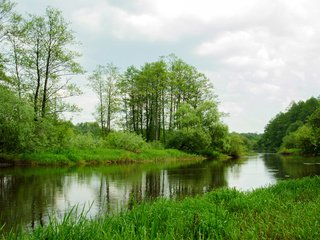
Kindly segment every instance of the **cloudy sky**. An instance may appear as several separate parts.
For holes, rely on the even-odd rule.
[[[246,132],[262,132],[267,122],[279,112],[284,111],[291,101],[304,100],[312,96],[320,96],[320,1],[314,0],[158,0],[17,0],[17,12],[43,14],[47,5],[61,9],[66,20],[70,22],[77,39],[82,43],[77,50],[82,53],[81,63],[88,72],[92,71],[96,65],[112,62],[123,71],[130,65],[140,66],[146,62],[155,61],[161,56],[173,53],[206,74],[213,83],[220,102],[220,110],[229,113],[229,117],[224,119],[231,131]],[[74,121],[93,121],[92,114],[96,100],[93,94],[86,89],[86,76],[75,79],[83,87],[84,95],[73,100],[83,108],[83,112],[74,117]]]

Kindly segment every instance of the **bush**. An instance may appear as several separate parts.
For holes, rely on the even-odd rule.
[[[91,133],[87,133],[85,134],[76,134],[71,140],[71,144],[73,148],[80,149],[90,149],[99,148],[103,147],[103,142],[101,138],[93,136]]]
[[[116,149],[122,149],[127,150],[133,152],[140,152],[145,146],[146,148],[146,143],[142,137],[141,136],[134,133],[124,132],[111,132],[113,133],[109,133],[106,139],[106,143],[107,147],[113,148]]]
[[[167,147],[172,148],[178,149],[186,152],[197,153],[199,153],[204,150],[208,148],[210,144],[210,136],[209,136],[201,129],[194,129],[186,130],[188,129],[184,129],[174,132],[171,136],[170,135],[167,143]]]
[[[151,149],[161,150],[165,149],[164,145],[159,141],[151,141],[153,142],[148,142],[147,145],[148,148]]]
[[[29,150],[32,137],[30,137],[32,134],[34,126],[33,117],[33,112],[32,108],[21,100],[12,92],[4,87],[0,86],[0,138],[0,151],[2,150],[12,152],[17,151],[15,152]]]
[[[230,139],[230,146],[228,154],[233,157],[237,158],[246,151],[246,147],[245,146],[243,137],[240,135],[235,133],[231,133],[229,137]]]

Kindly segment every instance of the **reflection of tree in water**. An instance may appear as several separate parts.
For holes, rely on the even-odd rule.
[[[146,174],[145,194],[145,198],[147,201],[151,199],[154,199],[160,196],[161,196],[161,178],[160,171],[152,171]]]
[[[6,231],[13,226],[19,227],[20,226],[28,226],[33,228],[36,224],[44,224],[47,213],[48,206],[54,206],[56,197],[56,195],[63,186],[63,179],[62,175],[56,173],[51,175],[52,170],[49,172],[41,168],[42,174],[34,173],[32,170],[19,168],[20,169],[14,170],[15,174],[7,174],[6,171],[1,171],[0,176],[0,206],[1,210],[0,215],[0,225],[5,224],[5,229]],[[12,169],[10,169],[11,173]]]
[[[226,186],[225,172],[224,165],[211,162],[201,162],[203,163],[198,163],[169,168],[161,168],[157,170],[146,170],[143,168],[132,168],[130,172],[128,168],[123,170],[119,169],[116,171],[100,175],[100,186],[97,188],[96,193],[97,202],[99,207],[99,212],[112,212],[116,208],[130,207],[143,201],[150,201],[162,197],[178,199],[184,198],[186,196],[192,196],[210,191],[219,187]],[[122,195],[122,205],[119,207],[119,196]]]
[[[265,165],[268,169],[269,171],[274,172],[274,176],[278,179],[285,179],[285,178],[287,174],[283,166],[282,160],[281,156],[280,156],[276,154],[263,154],[262,157]]]
[[[275,176],[277,179],[294,178],[299,178],[303,177],[308,176],[320,175],[320,165],[315,163],[320,162],[319,158],[306,157],[296,156],[285,156],[274,154],[264,154],[262,156],[266,167],[270,170],[275,170]]]
[[[174,169],[168,170],[169,185],[170,191],[170,197],[179,199],[188,196],[192,196],[206,192],[210,191],[219,187],[226,186],[225,172],[224,169],[225,168],[223,164],[219,164],[212,162],[203,162],[183,167],[179,169]]]
[[[48,168],[16,169],[0,169],[0,224],[7,223],[7,226],[27,226],[32,227],[38,224],[45,223],[48,209],[73,207],[63,205],[71,202],[68,199],[70,191],[74,191],[73,186],[83,199],[78,200],[90,199],[94,200],[92,211],[90,215],[94,214],[113,213],[123,208],[129,207],[142,201],[148,201],[153,200],[159,197],[164,197],[178,199],[192,195],[200,194],[222,186],[226,186],[225,173],[225,168],[223,164],[217,164],[210,162],[203,162],[183,166],[153,165],[152,167],[145,165],[124,166],[92,167],[61,169]],[[83,196],[80,191],[84,189]]]

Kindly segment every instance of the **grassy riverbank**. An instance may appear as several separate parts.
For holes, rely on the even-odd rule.
[[[145,203],[135,206],[130,210],[111,217],[103,216],[95,220],[87,220],[84,216],[75,218],[70,215],[66,216],[63,221],[59,223],[53,218],[48,226],[38,228],[33,232],[20,235],[11,234],[7,239],[131,239],[320,239],[320,177],[280,182],[275,186],[246,193],[225,189],[218,190],[205,195],[193,198],[187,198],[181,201],[167,200],[159,200],[153,203]]]
[[[118,163],[141,162],[173,161],[181,160],[194,159],[194,160],[203,158],[203,157],[186,153],[175,149],[147,149],[137,152],[128,151],[123,149],[110,149],[100,148],[98,149],[75,149],[56,152],[40,152],[17,154],[6,154],[0,155],[0,162],[4,162],[7,164],[22,165],[20,164],[29,165],[68,165],[91,164],[101,164]]]

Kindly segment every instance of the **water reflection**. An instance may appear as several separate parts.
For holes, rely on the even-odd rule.
[[[132,165],[100,167],[66,168],[0,168],[0,225],[6,224],[5,231],[12,228],[27,227],[31,228],[38,224],[45,224],[49,213],[55,212],[58,216],[63,214],[76,204],[81,211],[82,208],[89,209],[88,216],[94,217],[102,213],[114,213],[125,207],[130,207],[134,202],[138,202],[143,200],[148,201],[161,197],[180,199],[186,196],[191,196],[204,193],[223,186],[234,187],[241,190],[248,190],[275,183],[278,179],[297,178],[309,175],[320,175],[320,159],[310,158],[291,158],[268,154],[263,154],[242,159],[236,162],[222,163],[207,161],[194,163],[167,165],[169,164],[145,165]]]

